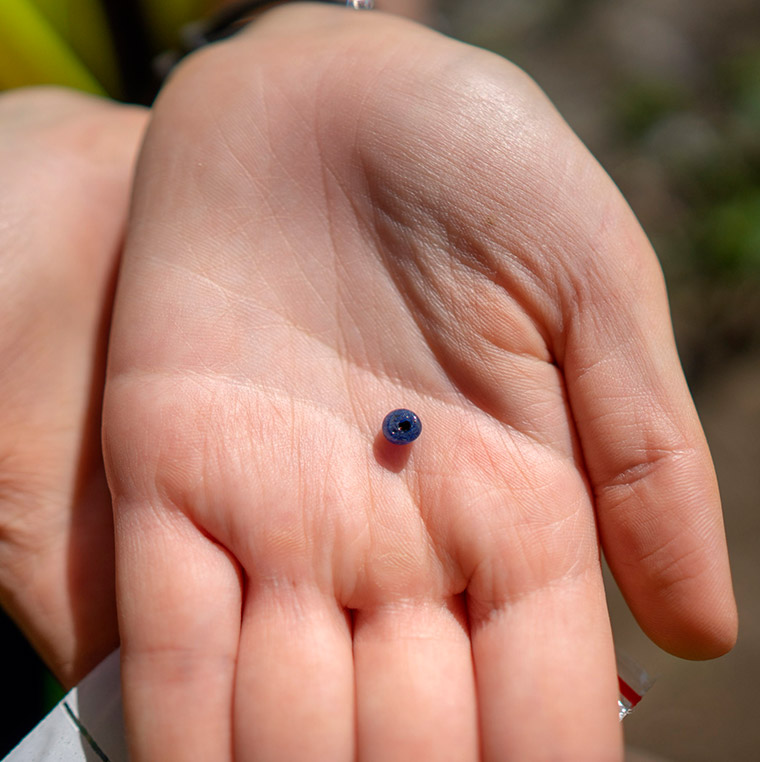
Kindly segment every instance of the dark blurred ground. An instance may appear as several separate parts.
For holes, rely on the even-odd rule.
[[[629,744],[674,762],[754,762],[760,759],[760,728],[755,701],[760,670],[760,450],[760,2],[750,0],[439,0],[442,29],[451,35],[497,51],[523,67],[541,85],[624,192],[659,253],[667,277],[680,351],[712,448],[723,493],[728,537],[741,618],[740,642],[732,654],[711,663],[690,663],[667,656],[646,640],[610,585],[610,606],[618,642],[659,676],[656,685],[625,725]],[[51,685],[27,651],[0,621],[5,664],[19,667],[3,676],[3,689],[16,696],[0,724],[0,755],[40,716]]]
[[[61,689],[36,655],[32,648],[4,612],[0,608],[0,647],[2,651],[2,672],[0,686],[2,693],[0,700],[0,758],[4,757],[33,726],[43,717],[46,712],[60,697]]]
[[[755,762],[760,759],[760,727],[756,701],[760,676],[760,283],[760,2],[751,0],[440,0],[441,25],[449,34],[499,52],[525,69],[542,87],[621,188],[656,247],[667,277],[680,352],[712,449],[720,481],[741,620],[740,641],[732,654],[708,664],[682,661],[661,652],[643,636],[611,583],[610,606],[618,644],[659,676],[654,687],[625,725],[627,740],[633,746],[674,762]]]

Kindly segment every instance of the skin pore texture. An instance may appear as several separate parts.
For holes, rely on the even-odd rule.
[[[126,714],[134,759],[620,759],[613,652],[599,565],[600,544],[633,611],[648,634],[665,648],[691,658],[715,657],[733,645],[736,621],[714,473],[674,348],[661,272],[649,244],[616,189],[527,76],[503,60],[390,16],[294,5],[269,12],[241,36],[202,52],[182,66],[159,97],[142,150],[114,317],[104,412],[105,456],[115,513],[117,580]],[[425,434],[399,457],[377,437],[385,413],[402,405],[421,415]]]
[[[603,551],[638,622],[660,646],[687,658],[711,658],[729,650],[736,636],[736,617],[713,466],[676,356],[662,276],[646,237],[612,183],[526,74],[503,60],[384,13],[291,4],[265,14],[242,35],[192,56],[171,78],[149,118],[147,112],[55,90],[20,92],[0,97],[0,168],[3,178],[0,440],[0,599],[66,686],[77,681],[117,644],[116,594],[129,742],[134,760],[616,760],[622,757],[613,650],[598,558]],[[385,414],[400,407],[414,409],[425,425],[421,438],[403,449],[385,442],[380,431]],[[109,353],[102,440],[115,521],[100,455],[100,407],[107,347]],[[126,229],[115,308],[111,297]],[[134,185],[132,163],[143,139]]]

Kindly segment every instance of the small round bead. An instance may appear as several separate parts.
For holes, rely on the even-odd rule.
[[[386,439],[393,444],[403,445],[408,444],[415,440],[420,435],[422,428],[420,420],[414,412],[406,409],[396,409],[387,414],[383,422],[382,431]]]

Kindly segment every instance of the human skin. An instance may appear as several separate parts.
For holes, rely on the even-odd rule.
[[[157,101],[141,155],[114,316],[104,412],[105,459],[115,510],[117,584],[126,720],[133,759],[614,760],[621,757],[613,650],[599,563],[600,544],[633,611],[646,632],[665,649],[690,658],[717,657],[735,642],[736,618],[715,479],[708,451],[676,355],[661,272],[646,238],[614,186],[528,77],[507,62],[400,19],[327,7],[289,5],[269,12],[241,36],[203,51],[180,68]],[[377,436],[386,411],[404,405],[421,415],[424,433],[412,446],[397,450]]]
[[[125,228],[132,167],[147,115],[145,110],[118,106],[101,99],[52,88],[38,88],[7,93],[0,97],[0,337],[0,601],[66,688],[77,682],[118,644],[114,595],[112,514],[100,448],[100,411],[114,279]]]
[[[0,187],[2,267],[0,326],[0,360],[5,371],[0,378],[0,604],[14,619],[64,688],[72,687],[118,645],[113,576],[113,538],[110,501],[99,448],[102,386],[114,278],[127,214],[133,160],[148,113],[58,88],[38,87],[0,94]],[[422,19],[424,4],[411,4],[402,11]]]
[[[99,448],[102,387],[114,279],[126,220],[133,162],[148,112],[58,88],[37,87],[0,94],[0,274],[0,364],[4,370],[0,377],[0,604],[9,613],[65,688],[73,686],[118,644],[114,591],[111,506]],[[404,10],[420,17],[423,4],[412,4]]]

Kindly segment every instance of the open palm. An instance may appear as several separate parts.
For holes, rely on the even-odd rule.
[[[661,276],[646,240],[611,183],[528,79],[503,61],[394,18],[296,6],[271,12],[243,36],[196,56],[171,82],[157,105],[142,155],[112,337],[104,423],[107,467],[115,504],[119,606],[127,718],[133,755],[139,759],[452,759],[614,759],[620,754],[613,652],[601,579],[597,536],[640,623],[662,646],[691,657],[716,655],[732,645],[735,623],[714,474],[674,351]],[[422,437],[406,448],[386,443],[379,431],[386,412],[411,407],[423,421]]]

